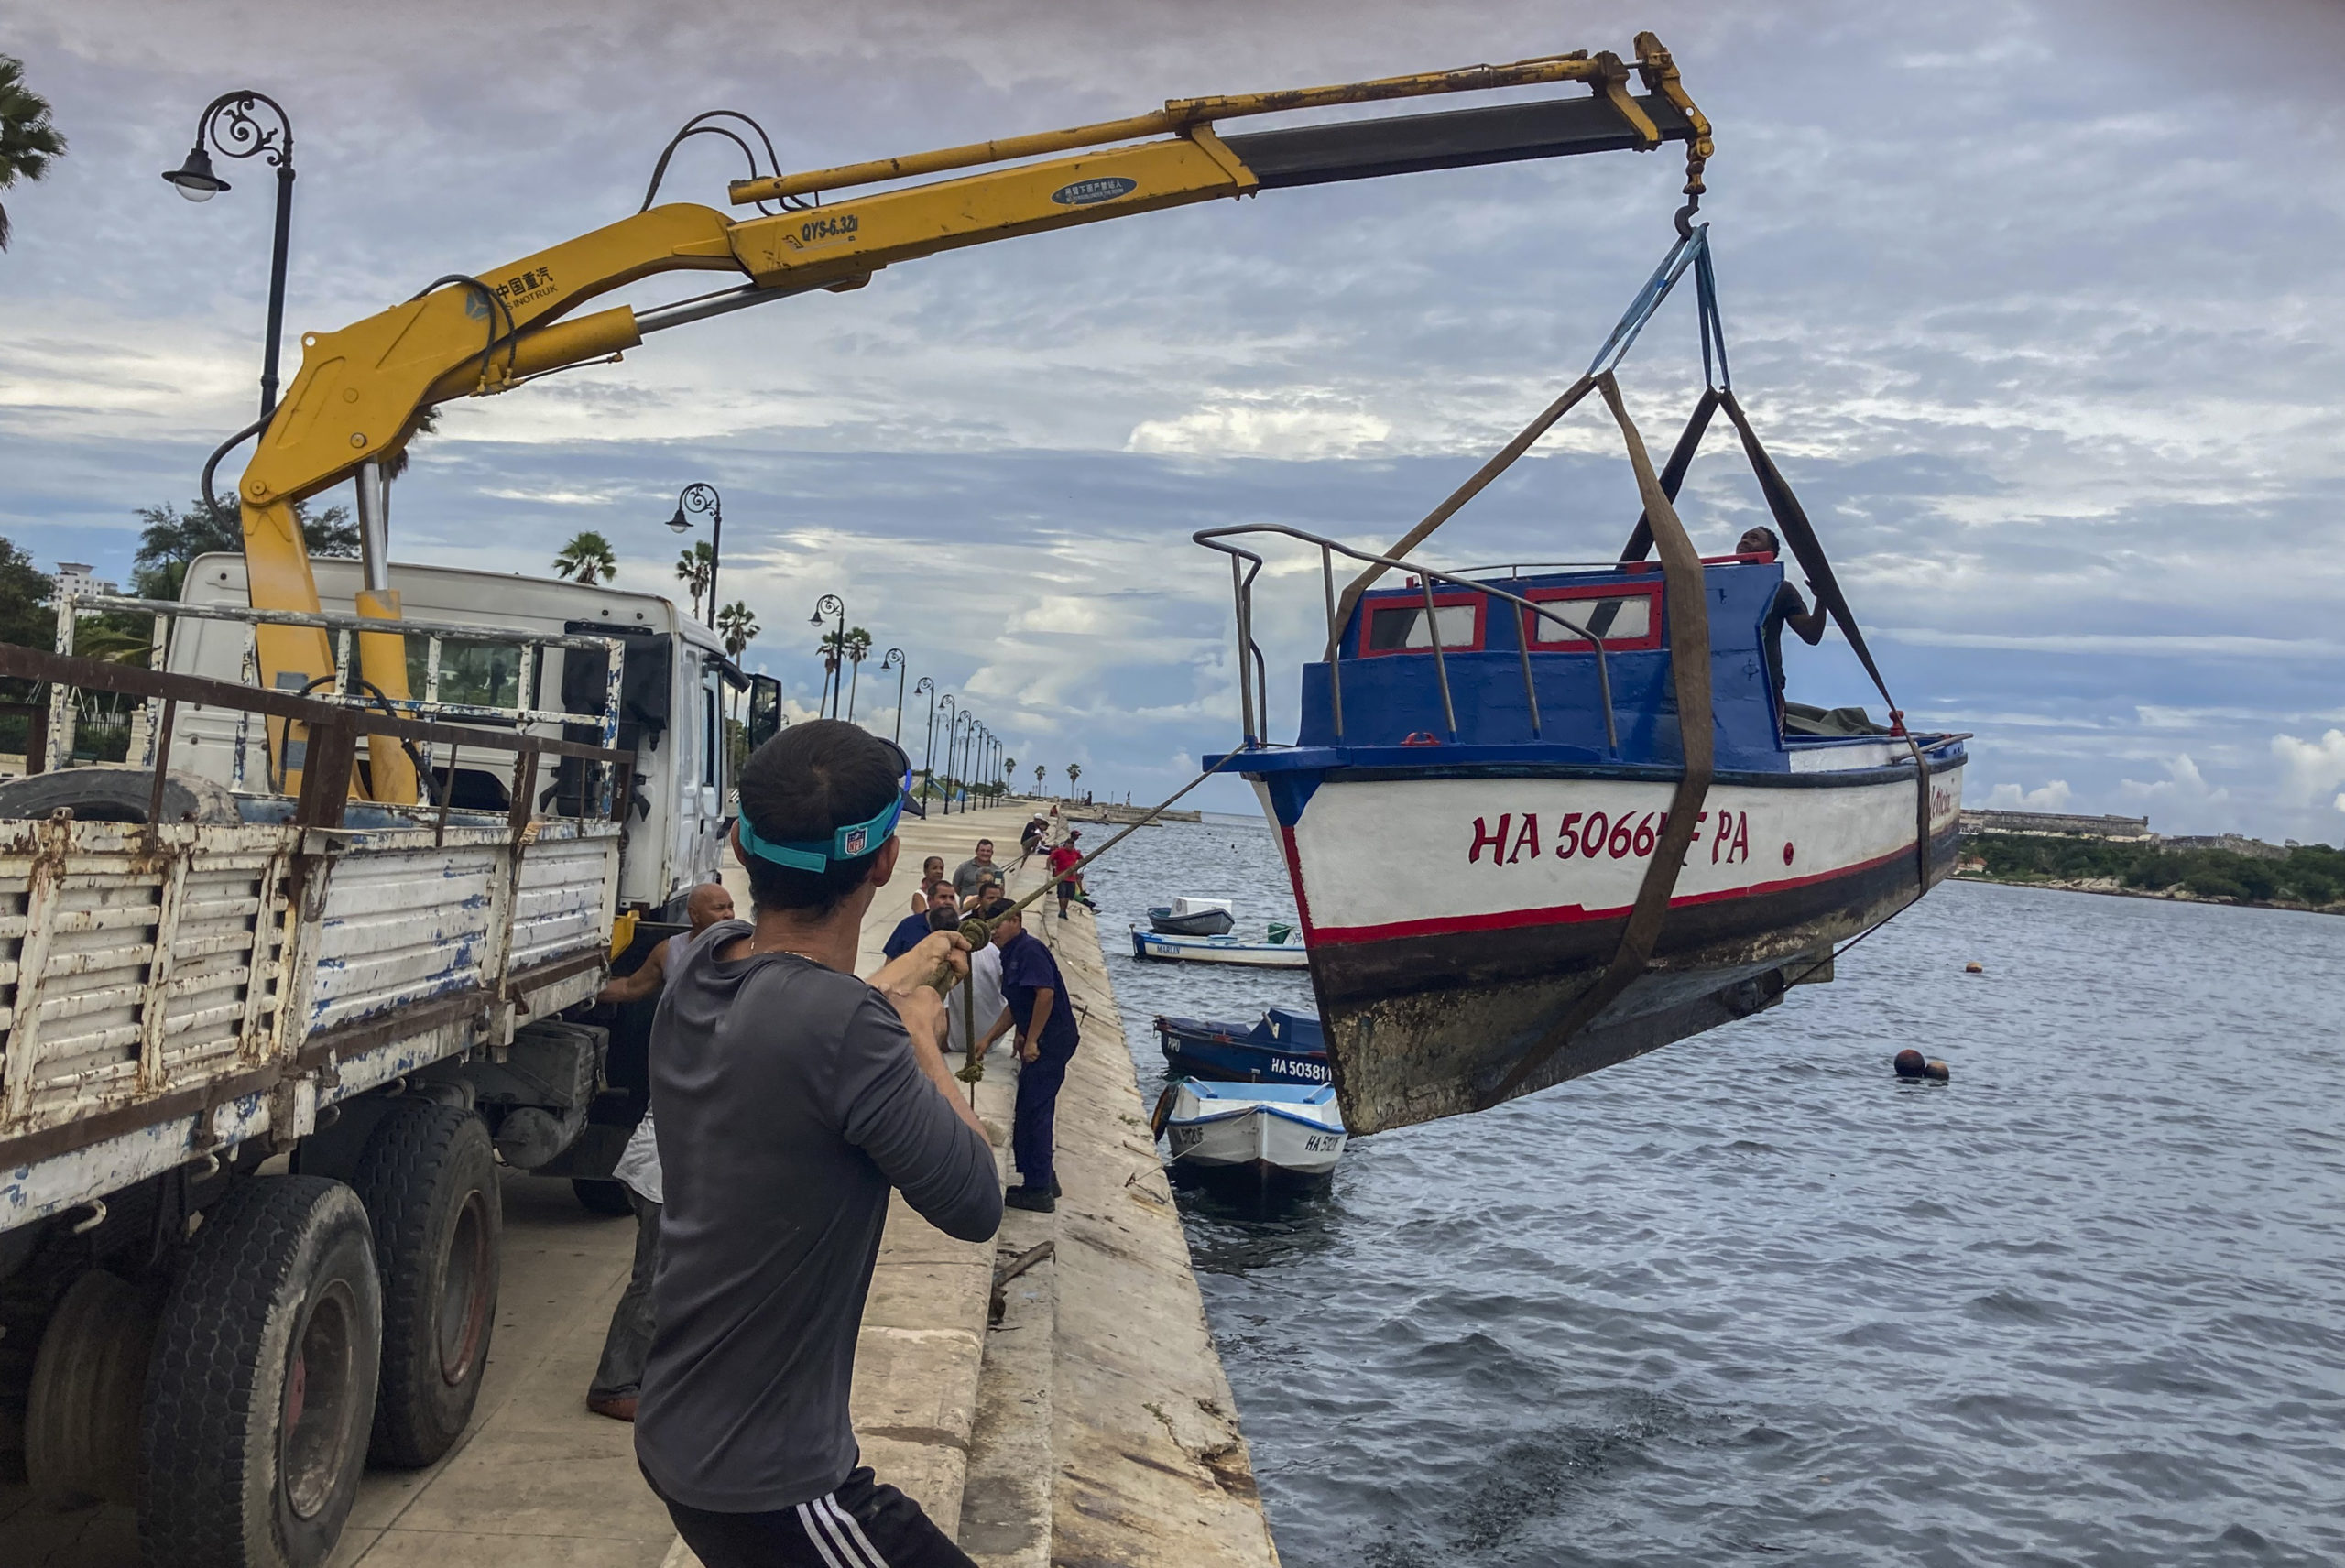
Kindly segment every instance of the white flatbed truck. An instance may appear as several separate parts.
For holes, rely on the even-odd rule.
[[[723,853],[726,687],[748,686],[755,738],[778,724],[778,686],[739,676],[712,636],[660,598],[485,573],[392,567],[407,619],[365,626],[405,636],[426,697],[395,704],[347,689],[352,659],[322,694],[263,691],[247,683],[256,621],[322,624],[348,643],[357,563],[317,561],[324,612],[309,617],[246,609],[240,556],[196,561],[177,604],[93,598],[60,605],[61,647],[89,612],[168,615],[167,655],[154,670],[0,648],[0,673],[50,683],[49,751],[71,761],[80,702],[96,691],[146,699],[128,765],[59,768],[0,784],[0,1447],[20,1448],[28,1482],[49,1497],[135,1503],[143,1553],[154,1564],[317,1564],[332,1553],[365,1464],[427,1465],[451,1447],[470,1417],[496,1313],[499,1166],[572,1176],[589,1204],[607,1203],[609,1163],[643,1105],[641,1040],[614,1050],[612,1024],[565,1020],[595,996],[632,927],[638,953]],[[393,808],[346,798],[372,735],[404,743],[431,782],[428,804]],[[268,789],[292,747],[307,758],[297,797]]]

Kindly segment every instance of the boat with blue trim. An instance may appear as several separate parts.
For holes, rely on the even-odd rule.
[[[1282,1083],[1229,1083],[1184,1079],[1168,1090],[1169,1105],[1161,1118],[1160,1134],[1167,1140],[1174,1164],[1214,1170],[1242,1168],[1313,1176],[1332,1172],[1348,1140],[1332,1086]]]
[[[1223,1082],[1327,1083],[1331,1082],[1324,1033],[1316,1015],[1274,1006],[1256,1023],[1216,1022],[1159,1015],[1153,1023],[1170,1074]]]
[[[1344,1121],[1355,1136],[1487,1107],[1775,1006],[1792,985],[1830,979],[1835,951],[1917,899],[1953,866],[1966,735],[1909,733],[1892,704],[1889,724],[1819,724],[1784,700],[1778,648],[1785,568],[1774,548],[1698,557],[1674,504],[1703,429],[1720,408],[1734,421],[1776,521],[1817,599],[1888,696],[1814,531],[1725,384],[1722,339],[1718,370],[1663,474],[1655,474],[1611,375],[1615,345],[1500,454],[1386,555],[1275,524],[1204,529],[1195,539],[1231,560],[1246,747],[1209,762],[1253,783],[1291,876]],[[1601,392],[1622,432],[1645,509],[1619,561],[1439,571],[1408,553],[1590,391]],[[1301,669],[1299,732],[1291,746],[1266,743],[1269,679],[1254,635],[1253,584],[1265,559],[1245,543],[1278,537],[1318,553],[1327,627],[1324,656]],[[1663,267],[1702,268],[1706,352],[1715,322],[1700,230]],[[1339,594],[1337,556],[1367,567]]]

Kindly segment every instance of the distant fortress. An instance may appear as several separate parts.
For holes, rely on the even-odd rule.
[[[2176,836],[2153,833],[2148,819],[2110,815],[2088,815],[1989,810],[1964,810],[1960,817],[1960,833],[1966,837],[1985,833],[2099,839],[2121,843],[2154,844],[2172,849],[2218,850],[2258,859],[2285,860],[2289,849],[2235,833]]]

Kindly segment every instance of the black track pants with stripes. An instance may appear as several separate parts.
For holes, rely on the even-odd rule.
[[[975,1568],[974,1563],[911,1500],[894,1486],[877,1483],[869,1467],[858,1467],[834,1492],[791,1508],[747,1514],[707,1512],[663,1498],[680,1534],[705,1568]]]

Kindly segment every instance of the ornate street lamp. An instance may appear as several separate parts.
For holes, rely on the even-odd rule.
[[[721,496],[712,485],[697,482],[688,485],[680,495],[677,509],[667,524],[678,536],[690,532],[695,517],[708,517],[712,523],[711,554],[707,588],[707,625],[714,626],[717,608],[717,580],[721,559]]]
[[[881,668],[882,672],[889,668],[897,668],[899,671],[899,699],[896,707],[895,731],[892,738],[900,750],[905,679],[908,669],[905,654],[901,648],[891,648],[885,652]]]
[[[933,786],[933,729],[936,702],[936,688],[932,677],[923,676],[922,680],[913,686],[914,694],[925,692],[929,697],[926,739],[924,745],[922,770],[925,778]]]
[[[946,711],[947,731],[947,750],[945,777],[948,781],[944,788],[944,813],[950,814],[951,804],[950,783],[953,761],[953,739],[958,721],[958,706],[954,693],[945,693],[942,700]]]
[[[823,700],[828,701],[832,709],[831,716],[836,716],[837,694],[835,677],[839,671],[833,665],[843,663],[845,656],[844,641],[845,616],[844,602],[838,595],[827,593],[822,595],[809,622],[811,626],[820,627],[827,616],[836,615],[836,639],[831,648],[824,673],[823,699],[818,701],[818,716],[822,716]]]
[[[290,119],[276,101],[257,92],[244,90],[220,95],[201,113],[192,147],[181,166],[161,175],[190,201],[202,202],[232,187],[215,173],[206,142],[226,158],[240,158],[264,155],[278,172],[271,274],[260,397],[262,419],[267,420],[276,408],[294,171]],[[263,105],[276,117],[274,128],[255,117],[255,108]]]
[[[964,709],[956,713],[948,742],[948,774],[956,783],[962,781],[966,771],[965,754],[965,735],[969,727],[975,724],[974,714]],[[963,810],[966,810],[965,793],[963,798]]]

